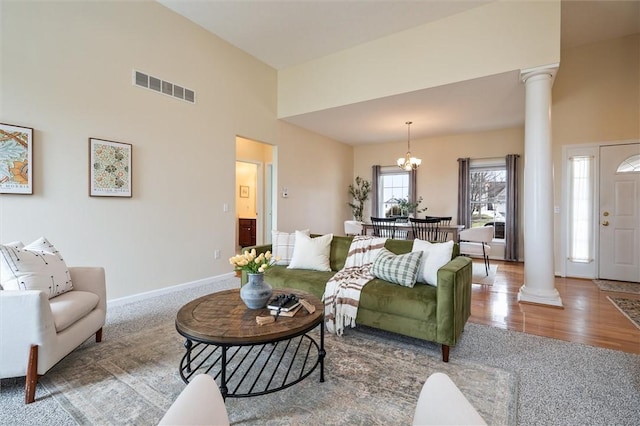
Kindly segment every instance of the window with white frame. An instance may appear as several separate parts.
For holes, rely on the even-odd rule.
[[[490,225],[494,226],[494,239],[505,239],[505,223],[507,219],[507,203],[506,165],[504,159],[489,159],[487,160],[471,160],[469,174],[469,197],[471,216],[471,227],[487,226]]]
[[[569,215],[568,220],[569,228],[568,255],[569,261],[579,263],[590,263],[593,259],[593,230],[594,176],[594,157],[589,155],[582,155],[570,157],[568,166],[569,178]]]
[[[378,217],[385,217],[396,216],[400,214],[395,207],[400,199],[408,198],[410,193],[410,172],[399,169],[397,166],[391,166],[387,167],[381,167],[378,185],[378,200],[377,213]]]

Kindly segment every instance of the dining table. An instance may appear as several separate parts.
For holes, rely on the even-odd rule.
[[[454,242],[458,242],[458,233],[466,227],[463,225],[439,225],[438,228],[439,231],[443,231],[447,233],[447,240],[453,240]],[[410,240],[415,238],[412,228],[411,223],[406,222],[396,222],[395,225],[397,231],[400,231],[399,235],[405,238],[395,238],[398,239],[406,239]],[[362,223],[362,235],[373,235],[373,227],[372,223]]]

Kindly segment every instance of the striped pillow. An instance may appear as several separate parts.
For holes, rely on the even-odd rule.
[[[422,252],[411,252],[406,254],[396,255],[383,247],[374,260],[372,267],[372,273],[375,277],[397,284],[408,287],[414,287],[422,257]]]

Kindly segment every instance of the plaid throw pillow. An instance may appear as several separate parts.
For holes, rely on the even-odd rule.
[[[272,253],[273,257],[280,257],[280,260],[275,263],[277,265],[281,265],[286,266],[290,264],[293,254],[295,243],[295,233],[287,233],[274,230],[272,232]],[[308,236],[310,232],[309,228],[301,231]]]
[[[413,287],[415,284],[422,256],[422,252],[413,252],[400,255],[396,255],[383,247],[374,260],[372,267],[372,273],[375,277],[397,284],[408,287]]]

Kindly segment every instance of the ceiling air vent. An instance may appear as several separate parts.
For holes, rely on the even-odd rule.
[[[195,91],[183,87],[136,70],[133,70],[133,85],[144,88],[191,103],[195,103]]]

